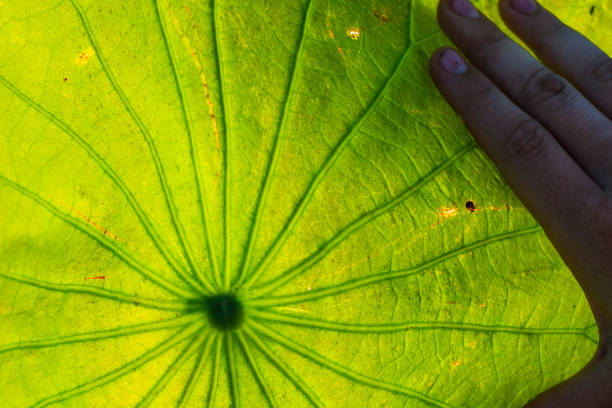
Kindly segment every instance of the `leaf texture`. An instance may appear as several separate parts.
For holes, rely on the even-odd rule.
[[[130,2],[0,0],[0,268],[0,400],[5,407],[282,407],[520,407],[530,398],[578,371],[591,358],[599,338],[585,297],[546,237],[432,85],[426,70],[429,54],[448,41],[435,24],[435,1],[363,0],[213,1],[141,0]],[[566,22],[609,50],[611,2],[565,2],[543,1]],[[500,24],[494,1],[480,1],[478,6]]]

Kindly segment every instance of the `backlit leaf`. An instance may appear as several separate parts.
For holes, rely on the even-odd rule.
[[[581,369],[595,350],[598,334],[585,297],[546,237],[431,83],[427,70],[429,54],[448,41],[437,27],[434,1],[296,0],[289,1],[185,0],[94,1],[90,0],[0,0],[0,334],[0,406],[5,407],[216,407],[305,406],[356,407],[518,407],[537,394]],[[611,2],[565,2],[550,0],[544,4],[609,51]],[[479,2],[480,8],[499,22],[495,1]]]

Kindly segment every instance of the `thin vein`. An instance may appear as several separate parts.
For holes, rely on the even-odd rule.
[[[539,328],[499,325],[488,325],[464,322],[410,321],[387,324],[365,324],[338,322],[282,314],[261,310],[250,309],[249,316],[263,320],[306,327],[330,330],[341,332],[372,333],[382,333],[403,332],[415,330],[435,330],[439,329],[496,333],[505,333],[527,335],[571,335],[582,336],[593,342],[586,332],[590,328]]]
[[[191,395],[202,374],[203,368],[206,362],[206,358],[214,341],[215,341],[217,337],[217,333],[213,333],[212,335],[208,337],[202,351],[199,356],[196,364],[190,376],[178,402],[177,408],[184,408],[189,401]]]
[[[244,331],[249,338],[283,374],[294,383],[297,388],[317,407],[324,407],[324,405],[319,398],[301,378],[281,359],[273,352],[268,347],[259,337],[259,335],[252,330],[249,323],[245,322]]]
[[[87,382],[43,399],[34,404],[31,408],[41,408],[64,401],[65,400],[87,392],[116,380],[137,369],[166,351],[193,335],[199,326],[195,325],[183,330],[171,336],[156,346],[150,349],[136,358],[118,368]]]
[[[148,392],[145,396],[135,407],[148,407],[163,390],[167,384],[188,359],[196,352],[197,348],[203,344],[206,337],[211,337],[211,332],[208,330],[203,330],[198,336],[194,336],[194,338],[189,344],[162,374],[158,380]]]
[[[434,37],[438,36],[443,32],[439,29],[438,29],[433,32],[427,35],[412,43],[411,47],[412,46],[420,45],[430,40]]]
[[[409,2],[408,6],[410,15],[409,18],[408,30],[409,34],[409,40],[411,44],[413,43],[413,39],[414,23],[415,12],[414,7],[415,9],[415,4],[414,0],[409,0]]]
[[[1,175],[0,176],[0,181],[44,208],[52,214],[97,242],[104,248],[110,252],[128,266],[159,286],[160,287],[177,296],[184,298],[189,298],[193,297],[193,293],[185,290],[169,282],[160,274],[138,260],[131,254],[111,240],[91,229],[89,225],[63,212],[37,194],[16,183]]]
[[[42,289],[66,293],[74,293],[90,295],[109,299],[120,302],[132,304],[139,306],[161,310],[174,311],[185,311],[185,304],[183,300],[175,301],[167,301],[144,298],[144,297],[127,295],[121,292],[90,286],[71,284],[56,284],[6,272],[0,271],[0,276],[21,283],[37,287]]]
[[[220,368],[221,353],[222,339],[223,336],[219,335],[216,340],[216,348],[213,365],[213,371],[211,380],[210,389],[207,400],[207,407],[210,408],[214,406]]]
[[[125,183],[115,171],[85,140],[63,121],[26,95],[0,74],[0,83],[1,83],[24,102],[48,120],[62,131],[98,165],[104,173],[121,192],[134,212],[153,243],[172,270],[176,272],[180,277],[187,273],[183,265],[169,249],[166,243],[161,237],[150,221],[143,209]]]
[[[587,335],[592,342],[596,344],[598,344],[599,341],[598,336],[598,330],[594,330],[596,336],[594,336],[589,332],[591,332],[593,328],[598,328],[597,323],[593,323],[595,324],[590,325],[586,330]]]
[[[231,209],[230,180],[230,141],[228,123],[229,123],[227,110],[228,111],[223,78],[224,78],[221,62],[222,59],[220,42],[218,30],[219,30],[219,13],[217,4],[215,0],[210,0],[213,11],[213,30],[217,72],[219,77],[220,97],[224,132],[225,150],[224,170],[225,174],[224,181],[224,279],[223,288],[225,291],[229,290],[230,282],[230,269],[231,265],[230,260],[230,235],[231,231],[230,220]]]
[[[402,394],[411,397],[429,405],[441,408],[452,408],[452,406],[444,402],[413,389],[396,384],[386,382],[358,373],[333,361],[328,358],[318,354],[280,334],[256,322],[250,322],[255,330],[280,344],[297,354],[314,362],[321,366],[330,370],[346,378],[374,388],[383,389],[398,394]]]
[[[202,175],[202,169],[198,147],[195,140],[191,115],[185,96],[182,83],[177,68],[174,51],[170,42],[164,20],[161,15],[159,8],[159,0],[154,0],[156,14],[161,30],[167,54],[171,64],[175,85],[180,98],[183,118],[187,131],[190,150],[190,155],[193,165],[196,189],[199,203],[200,215],[203,225],[205,238],[210,262],[217,285],[221,287],[221,282],[208,222],[209,217],[207,207],[206,188],[204,179]],[[201,269],[196,265],[194,269],[199,280],[209,291],[216,292],[215,289],[204,275]]]
[[[172,193],[168,184],[163,165],[153,139],[148,129],[144,124],[120,86],[109,66],[94,35],[93,31],[87,18],[83,10],[76,0],[70,0],[85,30],[87,36],[95,51],[102,68],[113,88],[136,125],[146,142],[152,159],[154,163],[156,171],[173,226],[177,235],[186,260],[191,269],[195,270],[194,256],[185,233],[184,228],[179,219],[178,212],[172,196]],[[182,274],[182,277],[187,276]]]
[[[18,342],[4,345],[0,345],[0,353],[16,350],[21,350],[42,348],[74,344],[74,343],[104,340],[142,333],[162,330],[166,330],[187,325],[195,321],[194,317],[189,315],[181,315],[181,317],[160,321],[149,322],[137,325],[121,327],[105,330],[95,332],[81,333],[73,335],[49,339],[26,341]]]
[[[232,331],[227,331],[225,336],[226,342],[227,351],[228,373],[229,380],[232,405],[233,408],[240,408],[240,396],[239,389],[238,376],[233,346]]]
[[[333,167],[341,154],[361,128],[363,124],[367,121],[383,99],[391,85],[399,74],[403,65],[409,58],[409,53],[410,47],[408,47],[400,59],[372,102],[362,115],[336,145],[309,185],[306,191],[300,200],[297,206],[270,248],[265,254],[248,279],[243,287],[247,287],[256,281],[266,268],[269,263],[274,259],[284,244],[293,231],[294,227],[301,218],[307,206],[318,187],[329,172]]]
[[[326,256],[341,243],[347,239],[350,235],[380,216],[387,213],[400,204],[426,184],[470,151],[476,146],[476,142],[472,141],[457,152],[443,163],[432,170],[415,184],[384,204],[361,216],[353,221],[337,233],[329,240],[316,252],[309,256],[299,264],[283,273],[273,280],[263,284],[263,287],[254,292],[259,296],[268,293],[276,288],[285,284],[313,266]],[[245,288],[249,286],[247,281]],[[255,282],[251,280],[251,284]]]
[[[253,356],[252,352],[249,345],[244,336],[240,331],[236,331],[236,335],[241,346],[247,358],[247,360],[251,369],[255,375],[256,379],[262,390],[271,407],[275,408],[279,406],[275,401],[271,392],[271,391],[266,383],[262,373],[258,366],[256,361]]]
[[[305,35],[312,7],[313,0],[309,0],[305,10],[298,49],[295,55],[293,66],[285,96],[281,117],[278,123],[276,132],[273,143],[270,160],[265,173],[262,187],[258,196],[257,201],[253,224],[249,234],[246,252],[239,275],[238,280],[234,286],[238,286],[242,283],[250,263],[254,244],[258,235],[259,229],[261,222],[263,209],[265,208],[273,174],[274,174],[277,165],[282,137],[280,136],[285,132],[286,123],[297,80],[297,73],[305,39]]]
[[[332,296],[368,285],[399,278],[411,276],[419,273],[440,263],[482,247],[501,241],[537,233],[542,231],[541,226],[536,226],[496,235],[458,248],[435,257],[414,267],[396,270],[392,270],[355,279],[333,286],[302,293],[277,297],[259,298],[255,295],[251,298],[245,298],[244,303],[250,307],[264,307],[277,306],[315,300],[323,297]]]

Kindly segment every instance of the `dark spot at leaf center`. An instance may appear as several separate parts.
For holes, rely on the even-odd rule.
[[[238,328],[242,323],[244,316],[244,311],[242,303],[232,294],[224,294],[214,296],[206,297],[202,299],[190,302],[190,306],[195,307],[205,312],[210,323],[213,327],[219,330],[232,330]]]

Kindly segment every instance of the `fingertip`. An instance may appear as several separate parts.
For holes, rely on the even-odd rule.
[[[451,48],[448,46],[442,46],[434,51],[430,56],[429,63],[430,61],[430,67],[439,67],[438,63],[441,55],[445,50]]]
[[[543,7],[536,1],[530,1],[500,0],[498,4],[498,8],[501,18],[505,23],[524,24],[529,22],[531,18],[541,14]]]
[[[435,50],[431,55],[429,61],[429,71],[431,76],[435,80],[440,76],[440,72],[443,71],[440,65],[440,56],[447,50],[452,48],[448,46],[444,46]]]
[[[444,72],[445,74],[462,75],[468,72],[469,69],[468,64],[465,59],[461,56],[457,50],[456,50],[449,46],[440,48],[433,53],[430,59],[430,69],[435,70],[435,72]]]
[[[498,10],[501,18],[503,22],[507,25],[512,24],[516,25],[516,24],[523,16],[521,14],[514,10],[511,4],[511,0],[500,0],[498,3]]]

